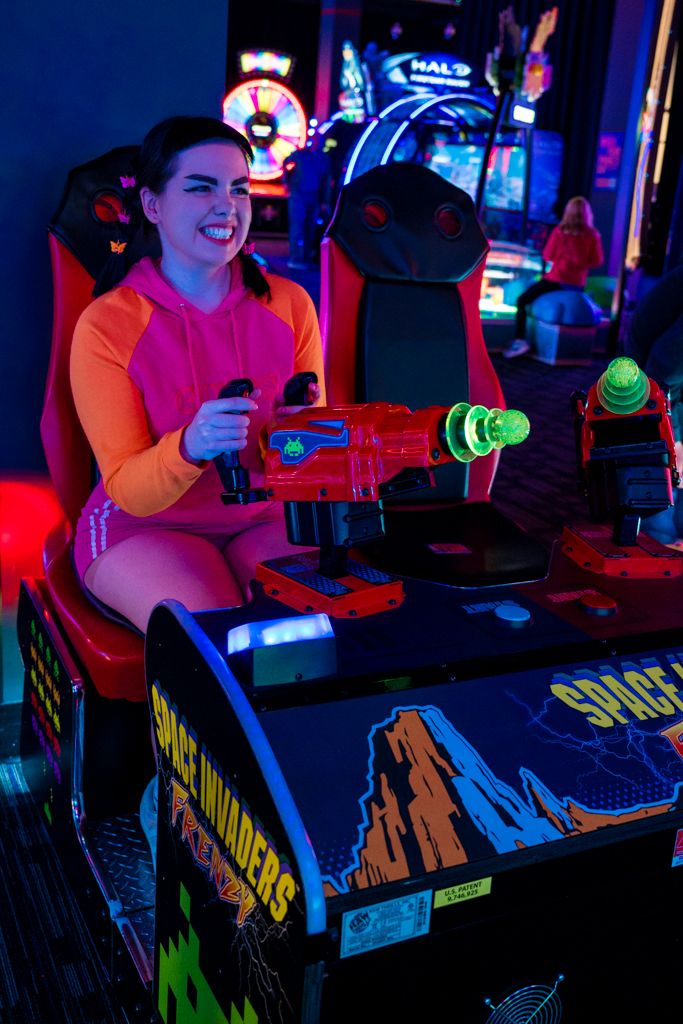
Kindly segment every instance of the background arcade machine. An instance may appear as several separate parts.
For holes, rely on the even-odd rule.
[[[442,1019],[444,1012],[466,1021],[649,1020],[679,1006],[673,978],[682,947],[676,932],[659,944],[668,906],[681,898],[683,855],[683,655],[679,638],[683,558],[666,549],[652,550],[660,568],[639,579],[587,569],[558,547],[549,580],[517,587],[465,591],[404,580],[404,599],[378,615],[300,614],[258,589],[250,607],[191,615],[176,602],[163,603],[153,613],[148,634],[147,677],[161,755],[155,1002],[164,1021],[174,1003],[178,1018],[292,1022]],[[641,512],[670,499],[673,448],[665,397],[654,383],[623,367],[612,368],[588,393],[612,422],[608,457],[600,433],[586,434],[584,457],[642,471],[640,444],[652,448],[653,427],[660,440],[657,496],[624,489],[600,505],[601,518],[621,512],[627,493]],[[291,463],[273,434],[266,459],[266,486],[289,485],[288,499],[295,503],[322,449],[297,450]],[[328,427],[313,410],[292,418],[290,434]],[[609,984],[625,963],[638,963],[638,984]],[[363,407],[331,409],[348,426]],[[610,475],[588,475],[591,490]],[[358,453],[348,444],[349,471]]]
[[[305,146],[307,137],[307,122],[301,103],[285,83],[291,78],[295,59],[285,54],[268,51],[245,51],[239,54],[239,69],[243,80],[228,93],[223,102],[223,121],[246,135],[254,151],[254,161],[250,173],[252,205],[252,235],[257,236],[287,235],[287,193],[284,166],[287,157],[295,150]]]
[[[397,162],[422,163],[471,194],[491,245],[482,286],[481,310],[487,347],[498,350],[512,334],[517,296],[540,276],[544,268],[540,253],[552,223],[556,220],[555,208],[559,192],[563,150],[562,138],[557,133],[534,130],[537,100],[550,83],[550,67],[544,53],[521,49],[513,60],[509,77],[505,76],[505,60],[499,56],[487,73],[494,86],[479,84],[472,66],[447,54],[404,53],[384,60],[380,96],[394,98],[364,128],[346,160],[345,184],[374,166]]]
[[[344,182],[350,156],[359,137],[363,134],[367,122],[375,117],[377,113],[375,90],[375,78],[366,60],[367,48],[362,59],[353,45],[348,40],[343,43],[338,100],[339,108],[326,120],[316,126],[317,133],[322,137],[322,149],[328,156],[331,174],[330,181],[332,197],[336,198]]]

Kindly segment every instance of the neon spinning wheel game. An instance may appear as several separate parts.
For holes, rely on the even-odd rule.
[[[223,120],[232,127],[246,134],[254,150],[254,161],[251,171],[252,181],[274,181],[282,177],[284,161],[294,150],[305,146],[307,127],[306,118],[300,102],[291,90],[279,81],[268,78],[258,78],[243,81],[228,93],[223,103]]]

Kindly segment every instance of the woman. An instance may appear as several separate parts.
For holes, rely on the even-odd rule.
[[[565,207],[561,222],[551,232],[542,253],[543,260],[552,264],[541,280],[532,285],[518,297],[515,330],[516,337],[503,351],[504,356],[513,357],[529,351],[529,344],[525,337],[527,309],[531,303],[544,294],[557,290],[584,290],[589,270],[603,263],[604,257],[600,233],[593,227],[593,213],[589,203],[584,197],[578,196],[569,200]]]
[[[281,506],[271,503],[225,507],[220,501],[222,486],[213,459],[222,452],[238,451],[255,487],[263,484],[263,467],[259,452],[259,431],[274,415],[285,415],[281,394],[285,381],[297,371],[311,370],[324,380],[319,326],[311,299],[298,285],[286,279],[263,274],[244,250],[250,225],[249,166],[253,155],[247,139],[220,121],[202,117],[174,117],[154,127],[143,142],[136,185],[142,214],[158,233],[162,256],[158,262],[145,258],[133,266],[118,287],[95,300],[79,319],[72,348],[71,377],[76,407],[102,476],[85,506],[75,534],[75,564],[83,584],[95,597],[145,631],[152,607],[162,599],[177,598],[190,610],[244,604],[257,561],[295,551],[287,542]],[[220,388],[232,378],[251,377],[256,388],[250,397],[217,399]],[[322,383],[308,392],[311,402],[325,400]]]

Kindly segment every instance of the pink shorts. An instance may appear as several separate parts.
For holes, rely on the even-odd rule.
[[[223,506],[218,521],[178,522],[167,516],[135,517],[122,511],[103,495],[104,501],[95,503],[89,502],[79,518],[74,541],[73,558],[77,574],[83,584],[86,571],[99,555],[124,539],[139,535],[152,535],[159,531],[177,531],[203,537],[221,549],[234,537],[254,527],[273,522],[282,522],[283,536],[286,536],[282,502],[255,503],[247,506]]]

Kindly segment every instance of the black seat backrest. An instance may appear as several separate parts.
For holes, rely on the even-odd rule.
[[[391,401],[407,405],[411,409],[471,400],[467,333],[461,294],[457,286],[483,267],[489,246],[478,222],[470,196],[428,169],[414,164],[394,164],[375,168],[344,186],[327,235],[347,255],[364,279],[357,315],[355,365],[356,401]],[[461,462],[439,468],[434,489],[414,495],[414,501],[467,498],[469,467]]]

